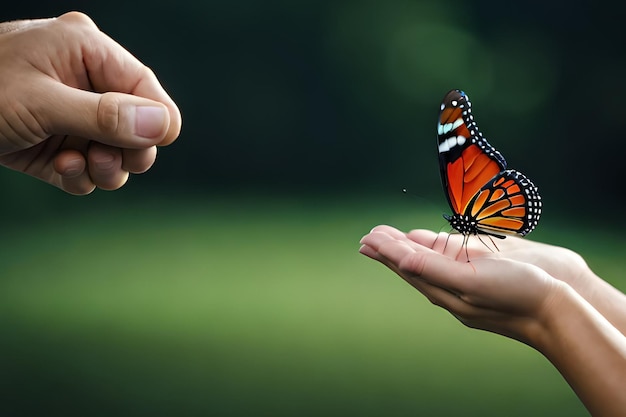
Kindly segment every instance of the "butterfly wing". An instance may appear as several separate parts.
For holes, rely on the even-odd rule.
[[[472,198],[478,193],[481,188],[499,173],[506,169],[506,162],[504,158],[481,134],[472,115],[471,103],[467,95],[460,90],[452,90],[445,96],[441,105],[437,128],[438,132],[438,147],[440,167],[443,188],[450,206],[454,214],[460,214],[465,213]]]
[[[542,204],[537,188],[524,174],[514,170],[506,170],[499,173],[482,187],[470,201],[463,215],[454,217],[455,221],[463,224],[458,226],[468,228],[475,227],[475,230],[467,230],[466,234],[479,232],[501,237],[508,235],[524,236],[534,230],[541,216]]]

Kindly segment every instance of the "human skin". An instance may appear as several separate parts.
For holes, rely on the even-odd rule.
[[[87,194],[98,188],[109,190],[118,189],[126,183],[130,173],[142,173],[149,169],[155,161],[158,146],[168,145],[178,137],[182,122],[180,111],[150,69],[100,30],[88,16],[77,12],[71,12],[55,18],[0,23],[0,164],[40,179],[73,194]]]
[[[462,235],[437,234],[426,230],[414,230],[406,234],[389,226],[377,226],[361,240],[361,253],[384,264],[423,294],[434,304],[447,310],[467,326],[497,333],[523,342],[541,352],[560,372],[593,416],[623,416],[626,409],[626,336],[626,296],[593,273],[580,256],[567,249],[513,237],[497,242],[499,251],[492,251],[476,239],[470,239],[467,249],[468,263]]]

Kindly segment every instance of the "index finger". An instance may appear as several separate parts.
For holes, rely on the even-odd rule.
[[[403,240],[397,239],[388,234],[380,232],[373,232],[362,239],[362,243],[371,247],[400,273],[405,279],[418,278],[431,284],[454,293],[463,293],[468,283],[472,282],[475,274],[472,264],[464,262],[460,262],[420,245],[410,244]]]

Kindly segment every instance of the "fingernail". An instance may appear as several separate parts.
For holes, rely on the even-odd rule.
[[[166,121],[166,111],[163,107],[143,106],[137,106],[135,112],[135,135],[142,137],[151,139],[159,137],[164,134],[164,128]]]
[[[97,156],[94,160],[95,165],[98,169],[103,170],[107,170],[113,167],[115,159],[115,155],[108,153],[102,153]]]
[[[84,168],[84,164],[83,160],[79,159],[74,159],[67,162],[65,169],[62,174],[65,177],[74,177],[81,174],[83,172]]]

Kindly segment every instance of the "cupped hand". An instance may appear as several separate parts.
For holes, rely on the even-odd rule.
[[[504,239],[490,238],[486,236],[470,236],[467,240],[467,244],[464,248],[462,235],[457,234],[449,235],[445,233],[437,234],[428,230],[414,230],[405,235],[408,239],[420,245],[430,248],[448,256],[463,261],[480,257],[489,256],[514,260],[538,266],[553,277],[567,283],[575,288],[582,288],[588,284],[588,275],[592,273],[583,258],[572,250],[513,236]],[[392,228],[382,226],[382,230],[386,230],[393,234],[402,233]]]
[[[99,30],[90,18],[81,13],[73,12],[54,19],[27,20],[0,24],[0,164],[36,177],[73,194],[87,194],[97,187],[110,190],[119,188],[126,182],[130,173],[141,173],[149,169],[155,161],[158,146],[167,145],[177,139],[181,126],[181,117],[177,106],[161,86],[153,72],[118,44]]]
[[[420,230],[406,234],[388,226],[378,226],[361,240],[361,253],[382,263],[395,272],[423,294],[434,304],[445,308],[467,326],[486,330],[505,335],[530,344],[534,333],[541,324],[544,316],[550,314],[554,299],[560,296],[565,282],[555,278],[549,271],[556,273],[561,270],[545,259],[546,270],[529,260],[541,261],[543,247],[523,247],[523,240],[513,238],[512,242],[496,241],[499,250],[491,249],[476,239],[471,238],[466,249],[461,235],[436,234],[430,231]],[[466,252],[471,261],[467,263]]]

